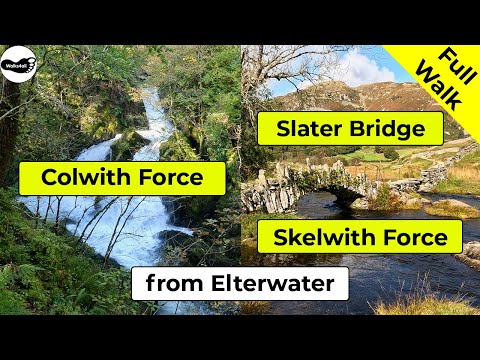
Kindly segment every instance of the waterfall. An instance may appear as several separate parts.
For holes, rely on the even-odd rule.
[[[176,227],[168,224],[169,217],[160,196],[149,197],[136,196],[132,198],[126,196],[118,197],[107,196],[103,197],[87,196],[41,197],[30,196],[17,198],[33,212],[37,210],[37,201],[39,201],[39,212],[41,217],[47,216],[50,221],[55,219],[58,203],[60,199],[60,218],[65,221],[67,229],[73,234],[78,235],[85,231],[85,236],[89,234],[94,224],[98,221],[87,242],[99,255],[105,255],[110,241],[115,230],[115,225],[120,217],[120,224],[114,237],[118,235],[120,226],[126,221],[124,226],[111,253],[110,257],[126,268],[134,266],[153,266],[159,261],[161,241],[158,236],[159,232],[166,230],[176,230],[191,235],[192,231],[188,229]],[[133,161],[159,161],[159,148],[162,142],[166,141],[175,129],[166,117],[160,104],[157,89],[142,89],[142,95],[149,126],[149,130],[138,130],[137,133],[151,142],[142,148],[133,156]],[[82,151],[75,160],[80,161],[100,161],[111,160],[111,145],[120,138],[120,134],[112,139],[92,146]],[[107,208],[102,215],[95,218],[97,212]]]

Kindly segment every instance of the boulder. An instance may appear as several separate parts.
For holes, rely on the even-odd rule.
[[[455,258],[463,262],[470,267],[480,272],[480,241],[471,241],[463,245],[463,250],[461,254],[454,254]]]
[[[128,129],[122,133],[122,137],[111,146],[112,152],[112,161],[122,161],[131,160],[136,152],[141,148],[151,142],[149,140],[145,139],[134,130]]]
[[[421,201],[423,205],[430,204],[432,203],[432,201],[428,199],[421,197],[423,198],[420,198]]]
[[[358,198],[349,206],[353,209],[364,210],[368,210],[369,204],[366,198]]]
[[[405,208],[414,210],[415,209],[421,209],[423,205],[422,200],[419,198],[409,198],[405,203]]]
[[[425,212],[430,215],[439,216],[452,217],[462,219],[480,218],[480,211],[477,209],[467,204],[457,200],[453,199],[446,199],[444,200],[440,200],[433,203],[429,206],[425,207]]]

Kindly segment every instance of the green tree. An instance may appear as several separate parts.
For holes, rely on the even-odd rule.
[[[16,170],[18,161],[31,160],[41,161],[56,160],[71,160],[84,148],[98,140],[110,138],[129,127],[147,126],[140,97],[135,90],[141,65],[146,59],[146,52],[142,47],[85,45],[80,46],[60,45],[41,45],[30,47],[37,57],[38,67],[35,76],[29,81],[20,85],[17,92],[18,98],[6,96],[8,82],[4,80],[0,108],[2,139],[10,140],[14,138],[3,134],[18,134],[13,160],[13,166],[9,166],[9,161],[1,161],[3,172],[8,185],[16,182],[16,171],[10,171],[7,179],[5,174],[9,168]],[[0,153],[8,148],[12,152],[11,144],[4,141]],[[13,107],[18,109],[14,112],[8,111]],[[9,122],[2,118],[8,116]],[[18,105],[13,104],[14,99]]]
[[[182,132],[191,148],[197,153],[200,159],[226,161],[229,168],[229,180],[233,185],[238,161],[238,148],[241,110],[240,89],[240,48],[236,46],[216,46],[194,45],[192,46],[166,46],[161,49],[162,56],[155,58],[147,69],[151,77],[151,82],[158,87],[160,96],[168,116],[177,128]],[[170,150],[171,154],[177,156],[182,153],[186,155],[184,137],[177,137],[177,144],[170,140],[168,145],[178,147],[177,151]]]
[[[351,50],[352,46],[327,45],[323,46],[296,45],[250,45],[242,47],[241,59],[242,63],[242,85],[241,89],[242,111],[241,164],[241,172],[243,180],[258,174],[259,169],[264,168],[271,157],[271,152],[265,147],[257,146],[257,131],[256,116],[259,111],[269,110],[271,95],[268,85],[272,82],[277,81],[289,82],[299,91],[298,85],[303,82],[310,81],[311,83],[328,78],[331,71],[337,68],[338,64],[335,60],[338,54]]]
[[[146,69],[150,76],[149,81],[158,88],[167,116],[178,130],[160,148],[160,158],[169,160],[187,160],[224,161],[227,166],[227,193],[223,196],[202,196],[184,197],[175,201],[176,215],[187,215],[194,225],[203,229],[184,244],[176,244],[169,252],[176,263],[199,265],[213,265],[238,264],[240,259],[239,192],[239,141],[241,132],[240,65],[240,47],[228,45],[224,46],[195,46],[168,46],[152,49],[157,54]]]
[[[390,147],[386,147],[385,151],[384,149],[384,154],[385,158],[392,160],[395,160],[399,158],[399,154],[398,153],[394,148]]]
[[[0,98],[0,186],[4,185],[6,176],[13,157],[14,149],[19,127],[19,119],[20,93],[19,84],[11,82],[4,77],[3,76]],[[5,46],[4,50],[8,49],[11,46]]]

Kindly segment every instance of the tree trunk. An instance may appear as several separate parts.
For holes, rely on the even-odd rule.
[[[15,142],[18,132],[18,111],[12,111],[11,113],[0,119],[0,186],[4,186],[8,170],[10,166],[13,157]],[[11,82],[4,77],[3,76],[2,89],[0,100],[0,118],[9,111],[19,105],[20,101],[20,93],[19,84]]]

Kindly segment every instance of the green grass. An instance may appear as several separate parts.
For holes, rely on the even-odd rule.
[[[437,154],[436,154],[429,156],[433,159],[441,161],[444,161],[454,156],[457,153],[449,152],[445,152],[447,153]]]
[[[349,160],[353,158],[358,158],[360,161],[365,162],[390,162],[391,160],[385,158],[383,154],[379,154],[374,152],[368,152],[363,149],[361,149],[349,154],[338,155],[338,157],[341,157],[347,160]]]
[[[396,149],[396,150],[399,154],[400,158],[406,157],[411,155],[415,153],[421,152],[425,150],[424,148],[408,148],[406,149]]]
[[[449,194],[476,195],[480,195],[480,182],[478,181],[452,176],[451,175],[448,179],[442,180],[439,183],[434,189],[434,192]]]
[[[448,169],[448,179],[443,180],[435,187],[434,191],[443,193],[460,194],[480,195],[480,149],[467,155]]]
[[[480,195],[480,150],[479,150],[467,155],[448,169],[448,178],[441,181],[434,189],[435,192],[455,194],[476,195]]]
[[[456,163],[456,166],[469,165],[471,165],[477,168],[479,168],[480,162],[480,150],[478,150],[476,151],[471,153],[462,158],[461,160]]]
[[[460,147],[464,147],[474,143],[476,141],[473,139],[464,139],[466,140],[458,143],[448,144],[441,145],[433,148],[431,149],[433,150],[438,150],[447,148]]]

